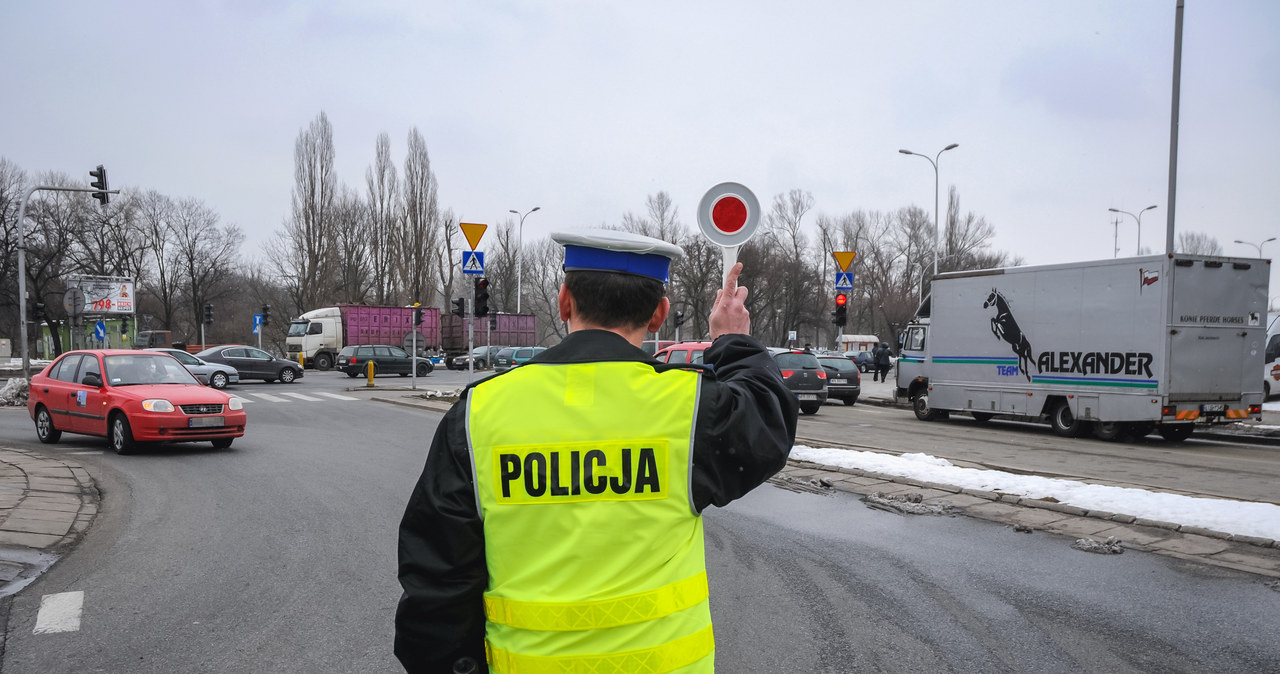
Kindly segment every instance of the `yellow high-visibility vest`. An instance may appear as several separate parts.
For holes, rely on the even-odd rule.
[[[661,373],[640,361],[575,364],[528,364],[471,388],[467,401],[467,429],[478,503],[483,522],[489,580],[484,597],[489,668],[496,674],[714,672],[714,644],[708,600],[702,521],[692,504],[690,490],[691,453],[700,377],[697,372],[676,370]]]

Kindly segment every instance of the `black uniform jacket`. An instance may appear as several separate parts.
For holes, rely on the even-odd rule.
[[[462,400],[449,411],[438,426],[422,474],[410,498],[399,532],[399,578],[404,591],[396,615],[395,653],[409,672],[450,672],[454,662],[464,656],[473,657],[484,672],[484,624],[482,595],[487,585],[483,527],[477,508],[465,428],[465,406]],[[723,506],[739,498],[784,467],[796,433],[798,400],[786,387],[776,364],[764,346],[747,335],[724,335],[704,352],[704,362],[714,369],[705,373],[700,389],[693,449],[692,499],[699,512],[711,505]],[[611,361],[639,361],[665,367],[615,333],[599,330],[573,332],[558,345],[534,357],[532,363],[577,363]],[[626,409],[623,414],[644,413]]]

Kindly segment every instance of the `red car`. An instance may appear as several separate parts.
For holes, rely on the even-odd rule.
[[[56,443],[63,432],[106,436],[112,449],[119,454],[130,454],[140,442],[174,442],[211,441],[215,448],[226,448],[245,433],[246,417],[240,399],[218,390],[204,386],[177,360],[165,353],[139,350],[84,350],[64,354],[31,379],[28,408],[41,443]]]

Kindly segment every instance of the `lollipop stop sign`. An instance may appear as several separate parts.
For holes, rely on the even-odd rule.
[[[749,189],[739,183],[725,182],[712,187],[701,199],[697,213],[700,229],[708,239],[722,248],[724,263],[722,280],[726,278],[729,271],[737,261],[738,248],[749,240],[758,227],[760,216],[759,202]]]

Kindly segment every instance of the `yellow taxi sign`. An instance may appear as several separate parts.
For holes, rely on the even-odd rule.
[[[488,227],[486,224],[472,223],[458,223],[471,249],[473,252],[482,238]]]
[[[848,271],[848,268],[856,255],[856,252],[846,251],[842,251],[840,252],[833,252],[832,254],[841,271]]]

